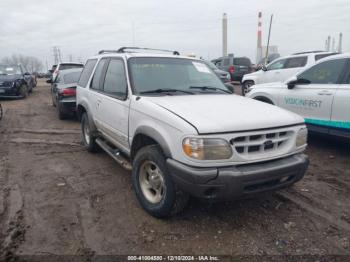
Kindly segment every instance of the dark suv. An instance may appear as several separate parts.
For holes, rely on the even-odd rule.
[[[36,86],[36,82],[34,78],[22,65],[18,65],[0,64],[0,97],[19,97],[26,98],[29,92],[30,94],[35,86]]]
[[[231,77],[231,81],[240,81],[244,75],[252,72],[253,71],[252,64],[249,58],[245,57],[235,57],[232,55],[228,55],[230,56],[222,57],[211,61],[218,67],[218,68],[225,71],[230,73]]]

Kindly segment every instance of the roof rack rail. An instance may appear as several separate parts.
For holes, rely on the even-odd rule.
[[[310,51],[300,52],[292,54],[293,55],[307,54],[311,53],[315,53],[328,52],[326,51],[321,50],[317,50],[315,51]]]
[[[98,54],[109,53],[118,53],[118,50],[100,50],[98,53]]]
[[[168,50],[162,49],[144,48],[138,47],[122,47],[117,50],[102,50],[97,54],[110,53],[124,53],[128,52],[125,50],[140,50],[155,51],[168,52],[173,54],[174,55],[179,55],[181,54],[177,51]]]

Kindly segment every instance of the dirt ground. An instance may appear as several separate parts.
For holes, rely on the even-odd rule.
[[[343,259],[350,258],[350,143],[322,137],[310,136],[308,151],[311,163],[305,178],[291,188],[252,199],[213,204],[193,199],[183,213],[168,220],[161,220],[151,217],[141,209],[133,192],[130,173],[124,170],[106,154],[102,152],[92,154],[85,151],[80,143],[80,125],[76,119],[61,121],[51,103],[49,87],[42,79],[33,93],[25,100],[1,100],[4,110],[4,117],[0,125],[0,260],[23,255],[81,255],[87,258],[92,258],[97,255],[168,254],[176,255],[185,254],[198,255],[202,254],[225,255],[345,255]]]

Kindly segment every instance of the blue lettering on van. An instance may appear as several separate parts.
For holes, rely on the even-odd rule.
[[[301,107],[305,107],[320,108],[322,104],[322,101],[318,100],[302,99],[289,97],[285,97],[284,99],[286,104],[289,105],[297,106]]]

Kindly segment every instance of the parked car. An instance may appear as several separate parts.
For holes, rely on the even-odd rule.
[[[141,49],[122,48],[114,52],[99,51],[99,55],[89,58],[83,70],[77,88],[77,111],[81,121],[82,141],[88,151],[95,151],[98,145],[126,169],[132,170],[132,180],[138,201],[145,210],[155,217],[166,217],[182,210],[186,204],[190,195],[210,200],[234,199],[243,196],[249,196],[260,192],[274,190],[292,185],[303,177],[308,165],[308,158],[302,153],[306,147],[307,131],[303,118],[286,110],[237,95],[232,95],[202,60],[176,55],[168,55],[153,53],[135,53]],[[231,112],[240,112],[233,116]]]
[[[247,96],[251,98],[279,106],[296,113],[304,117],[310,131],[312,131],[350,138],[350,53],[338,55],[330,56],[321,60],[313,66],[304,70],[284,83],[275,83],[256,85],[251,87]]]
[[[225,71],[219,69],[216,65],[209,61],[203,60],[207,65],[209,68],[213,70],[216,75],[220,78],[222,82],[227,83],[227,82],[231,82],[231,77],[229,73]]]
[[[323,52],[317,51],[315,52],[309,52],[297,53],[289,56],[281,57],[275,60],[271,63],[266,66],[263,66],[262,69],[256,72],[244,75],[242,82],[242,93],[243,95],[247,93],[248,88],[256,84],[259,84],[275,82],[281,82],[285,81],[292,76],[301,71],[301,70],[314,64],[319,60],[328,56],[337,54],[333,52]]]
[[[29,92],[31,93],[36,84],[34,77],[25,69],[23,65],[18,65],[0,64],[0,97],[17,97],[26,98]]]
[[[54,82],[57,76],[60,72],[61,71],[76,68],[83,68],[85,64],[73,62],[66,62],[64,63],[60,63],[56,66],[54,65],[52,69],[53,69],[52,77],[52,81]]]
[[[218,67],[218,68],[222,70],[230,73],[231,77],[231,81],[240,81],[244,75],[252,72],[253,70],[252,64],[249,58],[245,57],[234,57],[233,55],[229,55],[226,57],[222,57],[211,61]]]
[[[74,69],[69,69],[61,71],[61,72],[51,86],[51,90],[52,102],[53,106],[57,108],[58,115],[59,119],[64,119],[68,116],[76,112],[76,88],[82,69],[83,68],[76,68]]]

